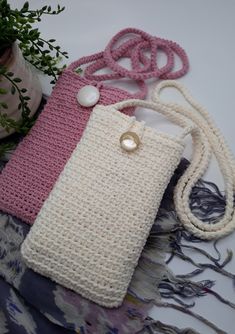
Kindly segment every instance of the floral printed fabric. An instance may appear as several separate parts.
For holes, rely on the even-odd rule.
[[[16,334],[35,334],[39,333],[52,334],[66,333],[103,334],[133,334],[142,329],[144,325],[144,321],[151,304],[141,302],[128,294],[121,308],[115,309],[106,309],[88,301],[77,294],[56,284],[50,280],[34,272],[30,269],[26,267],[21,258],[20,251],[20,246],[28,232],[29,226],[14,218],[8,215],[0,214],[0,293],[1,297],[0,302],[0,334],[5,333]]]
[[[0,304],[0,334],[8,334],[6,333],[14,334],[35,334],[39,333],[52,334],[60,334],[65,333],[65,329],[50,322],[39,310],[37,310],[25,301],[16,290],[3,279],[0,279],[0,289],[1,293]],[[72,334],[77,332],[68,330],[67,329],[66,333],[71,333]]]

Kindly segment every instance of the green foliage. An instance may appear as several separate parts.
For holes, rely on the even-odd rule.
[[[11,152],[14,148],[15,150],[15,148],[17,144],[13,142],[7,142],[9,143],[4,143],[0,144],[0,157],[4,156],[5,154]]]
[[[24,93],[27,93],[27,89],[23,88],[19,88],[17,84],[21,82],[21,79],[13,76],[15,75],[11,72],[8,72],[6,67],[1,66],[0,71],[0,75],[6,79],[11,82],[11,93],[13,96],[16,92],[19,97],[19,102],[18,109],[21,110],[22,119],[20,121],[16,121],[8,117],[6,113],[4,113],[4,109],[9,109],[6,103],[0,101],[0,125],[5,128],[8,132],[12,129],[19,133],[26,134],[33,124],[32,120],[29,116],[30,114],[30,110],[28,106],[28,102],[31,98]],[[0,88],[0,95],[3,95],[7,93],[6,89]]]
[[[58,65],[62,57],[68,57],[67,52],[63,52],[60,47],[55,44],[56,40],[52,39],[47,40],[42,38],[39,29],[33,27],[33,24],[41,21],[43,15],[56,15],[62,12],[65,8],[58,5],[56,10],[52,10],[51,6],[44,6],[40,9],[32,10],[29,7],[29,2],[25,2],[21,9],[12,9],[6,0],[0,0],[0,56],[5,52],[7,48],[11,47],[13,43],[17,41],[25,59],[33,65],[39,70],[53,78],[51,82],[53,85],[56,81],[63,68]],[[33,124],[33,120],[31,120],[29,116],[30,112],[28,105],[30,98],[27,94],[27,90],[18,86],[21,81],[21,79],[14,76],[14,73],[8,72],[7,68],[0,64],[0,125],[8,131],[13,128],[18,133],[26,134]],[[21,110],[23,120],[15,121],[7,117],[6,111],[8,107],[7,104],[1,101],[1,96],[7,93],[6,89],[1,88],[1,81],[3,78],[11,82],[11,95],[18,94],[19,98],[19,102],[18,109]]]
[[[35,22],[40,22],[43,15],[56,15],[62,12],[66,8],[58,5],[56,10],[52,10],[50,6],[44,6],[40,9],[36,10],[29,10],[29,2],[26,2],[21,9],[16,9],[12,10],[6,0],[0,0],[0,54],[8,47],[9,47],[17,40],[25,58],[37,68],[53,78],[52,83],[55,83],[57,77],[61,70],[57,65],[63,56],[67,58],[67,52],[62,52],[60,46],[55,45],[56,40],[52,39],[46,40],[42,38],[39,29],[32,26]]]

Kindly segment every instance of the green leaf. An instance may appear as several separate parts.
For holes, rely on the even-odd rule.
[[[3,88],[0,88],[0,94],[7,94],[7,90]]]
[[[48,6],[47,11],[50,12],[51,12],[51,6]]]
[[[5,73],[8,75],[6,76],[12,77],[14,74],[15,73],[9,72]]]
[[[20,78],[17,77],[13,79],[14,82],[19,83],[22,81]]]
[[[37,42],[38,46],[43,47],[44,46],[44,42],[40,40]]]
[[[29,8],[29,3],[27,2],[25,2],[20,12],[23,13],[27,12]]]
[[[0,157],[5,156],[3,155],[11,151],[16,147],[16,143],[12,141],[10,142],[0,144]]]
[[[33,34],[38,33],[38,28],[36,28],[32,30],[29,32]]]
[[[29,2],[28,1],[24,3],[23,8],[28,10],[29,6]]]
[[[22,24],[22,25],[25,24],[26,24],[27,20],[26,18],[22,17],[18,17],[18,22]]]
[[[0,102],[1,105],[4,109],[8,109],[8,105],[4,102]]]
[[[6,73],[6,68],[5,67],[0,65],[0,74],[2,74]]]
[[[36,16],[37,14],[35,12],[31,12],[28,14],[28,18],[32,18]]]
[[[16,91],[15,85],[14,87],[12,84],[11,91],[12,95],[14,95]]]
[[[81,68],[79,66],[76,70],[75,68],[75,72],[79,74],[81,74],[83,72]]]
[[[26,88],[22,88],[21,91],[22,93],[26,93],[27,91],[27,89]]]
[[[19,102],[18,109],[19,110],[20,110],[22,106],[21,102],[20,104]]]

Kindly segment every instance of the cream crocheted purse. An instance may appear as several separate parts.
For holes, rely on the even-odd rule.
[[[194,143],[194,153],[191,164],[177,186],[175,197],[178,213],[183,223],[197,235],[209,238],[218,237],[211,230],[204,235],[199,228],[187,221],[191,218],[186,201],[192,186],[201,175],[209,159],[211,147],[207,136],[203,130],[208,130],[201,121],[200,128],[188,119],[198,122],[188,111],[183,112],[175,107],[165,105],[161,102],[148,102],[140,100],[129,100],[109,106],[96,105],[81,140],[78,144],[42,208],[22,247],[22,254],[27,264],[34,270],[79,293],[83,296],[101,305],[108,307],[116,307],[121,304],[154,220],[164,192],[172,175],[178,164],[184,148],[183,138],[191,132]],[[133,118],[118,111],[128,106],[139,106],[152,109],[165,115],[169,119],[183,128],[183,132],[177,136],[160,133]]]

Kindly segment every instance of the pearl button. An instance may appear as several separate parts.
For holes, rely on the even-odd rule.
[[[128,131],[128,132],[123,133],[120,138],[120,145],[122,148],[123,149],[128,152],[132,152],[136,150],[139,146],[140,144],[140,140],[137,134],[133,132]]]
[[[80,105],[85,107],[89,107],[93,106],[98,102],[100,97],[100,93],[98,89],[94,86],[90,85],[86,85],[79,90],[77,96],[77,100]]]

